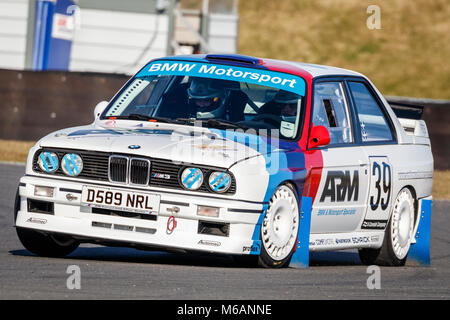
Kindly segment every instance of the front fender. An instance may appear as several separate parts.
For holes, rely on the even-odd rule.
[[[306,173],[304,155],[300,150],[288,151],[279,150],[278,151],[250,158],[235,164],[230,168],[236,179],[236,190],[238,197],[254,201],[260,201],[268,203],[276,188],[283,183],[290,182],[295,186],[300,200],[302,194],[306,177]]]

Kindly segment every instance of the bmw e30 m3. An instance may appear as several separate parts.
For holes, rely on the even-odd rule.
[[[89,125],[59,130],[44,137],[29,151],[25,174],[20,180],[16,197],[15,222],[18,236],[25,248],[36,254],[46,256],[65,256],[84,242],[163,250],[200,251],[254,258],[264,267],[286,267],[296,249],[299,229],[301,200],[306,197],[312,198],[309,237],[309,251],[357,249],[362,261],[369,264],[404,265],[420,221],[418,212],[421,199],[431,199],[433,160],[426,126],[423,120],[398,118],[389,104],[367,77],[355,72],[339,68],[235,55],[210,55],[169,56],[151,61],[132,77],[110,101],[98,103],[94,111],[95,121]]]

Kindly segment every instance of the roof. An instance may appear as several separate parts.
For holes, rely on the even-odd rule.
[[[346,69],[331,66],[312,64],[302,63],[298,62],[282,61],[285,63],[291,64],[296,66],[308,72],[309,73],[314,77],[324,76],[329,75],[337,75],[356,76],[360,76],[364,77],[364,75],[354,71]]]
[[[269,59],[250,56],[235,54],[194,54],[192,55],[182,55],[163,58],[161,59],[178,59],[197,60],[221,62],[228,64],[244,66],[251,66],[257,68],[266,68],[271,70],[297,74],[308,77],[313,78],[321,76],[341,75],[348,76],[360,76],[364,77],[365,76],[355,71],[331,66],[312,64],[290,61],[273,59]]]

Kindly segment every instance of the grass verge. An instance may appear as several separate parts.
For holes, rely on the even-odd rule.
[[[445,199],[450,200],[450,170],[445,170],[447,171],[435,171],[434,173],[433,188],[433,198],[436,199]]]
[[[30,149],[35,143],[34,141],[24,141],[2,140],[0,138],[0,161],[9,162],[26,162],[27,156]]]
[[[29,141],[21,141],[1,140],[0,138],[0,161],[7,162],[26,162],[27,157],[29,149],[35,144],[35,142]],[[433,199],[446,199],[450,200],[450,170],[443,171],[434,171],[433,194]]]
[[[450,6],[448,0],[398,0],[394,1],[372,0],[287,0],[279,1],[254,0],[250,1],[239,1],[239,53],[263,57],[337,66],[361,72],[370,78],[382,93],[388,95],[450,99],[450,66],[448,62],[450,54]],[[378,10],[379,29],[369,28],[367,23],[375,16],[367,10],[375,5]]]

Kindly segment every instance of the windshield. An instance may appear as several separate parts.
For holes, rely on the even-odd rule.
[[[154,121],[188,125],[200,124],[207,127],[225,129],[231,128],[254,129],[279,130],[280,137],[291,139],[296,137],[300,119],[300,114],[304,92],[304,82],[302,78],[287,74],[269,71],[190,62],[185,63],[170,61],[165,65],[161,63],[148,65],[134,78],[129,83],[108,107],[102,115],[101,119],[123,119],[145,121]],[[201,65],[205,66],[202,73]]]

